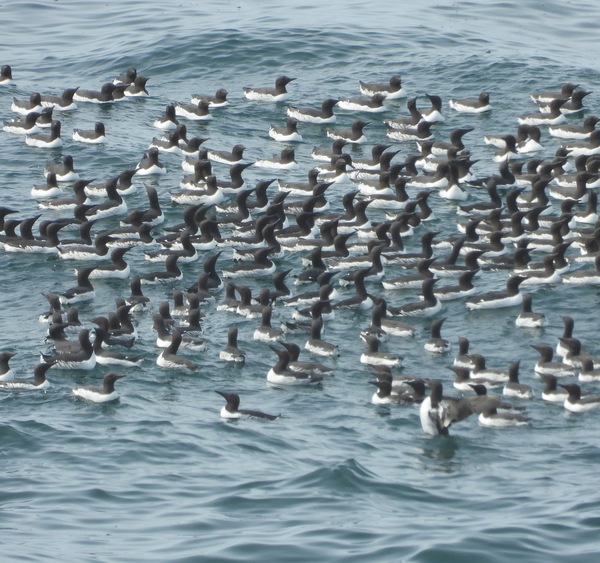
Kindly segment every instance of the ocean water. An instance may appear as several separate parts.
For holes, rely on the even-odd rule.
[[[91,372],[49,370],[52,387],[46,392],[0,391],[0,559],[7,561],[416,561],[420,562],[591,561],[597,559],[600,499],[597,492],[600,414],[570,415],[560,406],[544,404],[532,369],[538,354],[529,345],[555,342],[562,332],[561,314],[574,316],[576,335],[597,354],[597,288],[558,286],[532,288],[535,309],[547,314],[549,327],[535,330],[516,329],[517,308],[468,313],[461,300],[445,304],[443,336],[454,344],[461,335],[496,368],[521,359],[521,380],[535,387],[536,399],[522,402],[533,421],[529,427],[500,430],[483,429],[473,417],[451,428],[451,437],[429,437],[422,432],[416,408],[372,406],[371,372],[357,361],[364,346],[358,335],[370,322],[370,312],[340,311],[326,325],[325,338],[341,347],[341,357],[324,361],[336,368],[335,376],[310,389],[269,387],[265,376],[276,355],[251,337],[259,323],[203,305],[207,352],[187,355],[202,367],[193,376],[158,368],[149,311],[135,316],[140,337],[133,350],[146,358],[141,369],[114,369],[128,376],[118,383],[120,401],[101,405],[74,400],[70,391],[78,384],[96,384],[109,369],[99,366]],[[242,142],[251,161],[280,152],[283,145],[267,137],[268,125],[283,123],[286,104],[262,104],[243,100],[242,86],[270,85],[280,73],[298,78],[290,86],[290,105],[316,106],[327,97],[358,95],[358,80],[381,81],[400,73],[408,93],[426,107],[425,92],[442,95],[446,122],[434,128],[440,140],[454,127],[474,127],[464,140],[478,162],[473,169],[481,177],[498,170],[483,134],[515,132],[517,115],[535,110],[528,93],[575,82],[594,93],[585,99],[587,114],[598,113],[600,47],[597,41],[598,6],[592,1],[456,2],[310,2],[109,2],[3,2],[0,64],[11,64],[16,84],[0,88],[0,117],[10,119],[12,97],[25,98],[32,92],[58,93],[68,86],[95,89],[132,65],[149,78],[150,98],[103,107],[80,103],[77,111],[60,114],[65,142],[61,150],[34,149],[15,136],[0,131],[1,205],[18,209],[22,218],[41,212],[28,193],[32,184],[42,183],[44,162],[72,153],[81,177],[105,179],[136,163],[159,131],[151,126],[167,104],[226,87],[231,105],[214,113],[212,122],[187,124],[190,134],[210,138],[205,145],[222,150]],[[18,352],[10,363],[21,377],[30,376],[44,345],[45,327],[37,318],[48,306],[41,292],[64,290],[74,285],[73,264],[48,256],[0,253],[0,349]],[[412,319],[417,334],[411,339],[391,338],[384,347],[405,357],[402,373],[441,379],[450,394],[452,353],[439,357],[424,352],[431,319]],[[310,148],[329,144],[324,126],[299,124],[305,141],[296,147],[299,170],[280,173],[250,167],[244,175],[249,185],[269,177],[302,180],[311,167]],[[151,182],[157,187],[169,225],[180,220],[183,207],[168,201],[182,176],[179,156],[160,154],[169,174]],[[238,391],[245,407],[283,415],[274,422],[219,420],[223,401],[214,390]],[[114,309],[114,298],[130,294],[128,281],[97,281],[95,301],[78,306],[82,321]],[[382,114],[366,115],[368,143],[347,150],[355,157],[368,156],[372,144],[387,142],[382,119],[406,114],[405,100],[397,100]],[[406,241],[407,249],[417,249],[420,232],[429,229],[456,235],[456,205],[434,195],[429,199],[437,217]],[[494,110],[483,116],[458,115],[448,108],[447,99],[474,95],[489,90]],[[243,367],[229,367],[217,357],[231,324],[237,324],[248,359]],[[202,262],[185,265],[183,282],[145,289],[151,310],[196,280]],[[89,128],[99,119],[107,125],[107,146],[83,146],[69,140],[72,127]],[[384,291],[378,283],[367,287],[396,306],[416,299],[417,291]],[[475,284],[481,292],[503,288],[506,273],[484,273]],[[136,274],[156,270],[137,248],[127,256]],[[560,143],[543,131],[544,158],[551,158]],[[298,254],[277,261],[278,267],[300,271]],[[146,205],[144,189],[126,198],[130,209]],[[339,185],[329,191],[333,209],[351,185]],[[339,110],[336,127],[348,126],[359,114]],[[275,307],[274,323],[290,318],[290,308]],[[394,143],[401,159],[414,150],[413,144]],[[232,265],[227,248],[217,262],[220,269]],[[255,293],[270,280],[245,280]],[[472,188],[469,202],[485,199],[485,194]],[[227,176],[226,167],[213,165],[217,177]],[[383,214],[373,209],[368,217],[379,221]],[[289,337],[302,346],[306,335]]]

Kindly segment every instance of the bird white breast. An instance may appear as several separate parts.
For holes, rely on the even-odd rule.
[[[30,192],[31,197],[35,199],[39,199],[50,198],[58,196],[64,193],[64,190],[60,187],[51,187],[46,189],[44,188],[38,189],[32,188]]]
[[[224,157],[217,153],[208,150],[208,157],[211,161],[224,164],[231,165],[241,163],[242,161],[241,159],[235,160],[228,159]],[[195,172],[192,165],[190,172]],[[183,169],[183,163],[182,166]]]
[[[85,260],[103,260],[107,255],[102,256],[93,250],[88,251],[71,249],[67,246],[68,247],[59,247],[59,257],[62,259]]]
[[[469,195],[467,191],[461,188],[457,184],[453,184],[449,186],[440,190],[439,195],[444,198],[447,199],[459,201],[463,201],[467,199]]]
[[[487,417],[482,413],[478,416],[479,422],[482,426],[500,428],[511,426],[519,426],[526,425],[527,421],[519,419],[507,418],[504,417],[500,414],[498,414]]]
[[[58,252],[57,247],[46,246],[28,245],[21,247],[17,245],[14,246],[7,242],[2,244],[4,250],[8,252],[33,253],[39,253],[54,254]]]
[[[42,130],[35,124],[28,129],[26,129],[23,127],[11,125],[10,123],[5,123],[3,127],[3,131],[10,133],[23,135],[24,134],[31,134],[38,133]]]
[[[164,166],[152,165],[151,167],[145,168],[138,168],[135,175],[138,176],[157,175],[161,175],[166,174],[166,169]]]
[[[3,374],[0,375],[0,381],[9,381],[14,379],[15,375],[14,376],[14,371],[11,369],[8,370],[8,371]]]
[[[170,120],[165,120],[159,119],[154,121],[153,126],[159,129],[164,130],[174,130],[177,128],[177,124]]]
[[[208,113],[204,115],[199,115],[198,113],[192,112],[183,107],[176,106],[175,110],[175,114],[180,117],[183,117],[190,120],[197,121],[203,121],[212,120],[213,116]]]
[[[62,174],[56,173],[56,178],[58,182],[70,182],[75,181],[79,179],[79,175],[77,172],[73,171],[69,171]]]
[[[78,131],[74,131],[72,136],[73,140],[84,143],[91,144],[101,144],[106,142],[106,137],[103,135],[91,137],[82,136]]]
[[[58,103],[54,102],[42,101],[41,104],[42,107],[53,107],[57,111],[63,112],[66,111],[73,111],[77,109],[77,106],[75,102],[71,102],[70,104],[66,105],[61,105]]]
[[[461,100],[454,100],[450,99],[449,102],[449,106],[456,111],[463,113],[472,113],[476,114],[491,111],[492,106],[488,104],[484,106],[478,107],[473,106],[461,103]]]
[[[183,192],[179,194],[170,194],[171,199],[177,203],[202,204],[207,206],[211,205],[215,205],[222,202],[224,198],[222,190],[218,189],[214,194],[210,195],[203,193],[199,190],[198,194],[191,192]]]
[[[563,129],[559,127],[549,127],[548,130],[550,135],[555,137],[567,139],[584,140],[589,138],[592,132],[574,132]]]
[[[378,91],[380,90],[373,90],[366,86],[360,85],[358,90],[364,95],[371,96],[378,93],[384,95],[386,99],[391,100],[398,99],[406,97],[406,93],[403,87],[398,90],[393,92],[389,92],[384,90]]]
[[[303,379],[288,375],[284,375],[276,374],[271,368],[267,374],[267,381],[272,384],[277,385],[300,385],[312,383],[312,381],[308,378]]]
[[[538,142],[532,139],[530,139],[525,142],[517,147],[518,153],[528,153],[540,151],[545,148]]]
[[[380,188],[367,184],[359,182],[357,185],[359,190],[362,195],[369,196],[392,196],[395,194],[391,188]],[[374,205],[372,203],[371,207]]]
[[[433,123],[440,123],[445,121],[445,118],[439,110],[434,110],[428,113],[426,112],[421,112],[424,121],[430,122]]]
[[[419,414],[422,428],[425,433],[432,435],[438,435],[438,429],[435,421],[440,419],[442,412],[441,406],[435,409],[431,409],[431,401],[430,397],[426,397],[423,401],[420,406]]]
[[[306,350],[313,354],[325,357],[331,357],[340,355],[338,347],[332,344],[325,342],[321,342],[317,344],[313,344],[310,340],[306,342],[305,347]]]
[[[61,295],[59,297],[61,304],[71,304],[95,299],[95,291],[91,291],[87,291],[83,293],[79,293],[73,296],[69,297]]]
[[[98,364],[103,365],[118,365],[131,367],[132,366],[140,366],[144,360],[141,358],[134,361],[123,358],[119,358],[107,356],[97,355],[96,359]]]
[[[431,306],[425,306],[422,308],[407,312],[402,312],[402,315],[411,316],[421,316],[428,317],[434,315],[442,309],[442,305],[439,299],[436,299],[436,303]]]
[[[398,324],[393,321],[382,320],[381,324],[383,328],[388,334],[403,337],[410,337],[414,336],[414,329],[407,325]]]
[[[183,150],[177,145],[171,145],[165,141],[160,140],[150,144],[149,148],[153,147],[157,149],[162,152],[181,155]]]
[[[284,337],[282,332],[266,327],[260,327],[256,329],[253,335],[253,339],[262,342],[279,342],[283,341]]]
[[[283,93],[276,95],[258,92],[252,90],[248,90],[244,91],[244,95],[248,100],[257,101],[282,101],[288,97],[288,93]]]
[[[535,373],[538,374],[542,373],[544,374],[553,375],[557,377],[569,377],[575,375],[575,371],[571,365],[566,363],[552,362],[548,362],[541,364],[538,362],[534,367]],[[561,352],[557,352],[557,353],[562,355]],[[565,354],[567,353],[565,350]]]
[[[76,92],[73,97],[73,100],[82,102],[86,102],[99,104],[104,103],[109,103],[113,101],[108,102],[100,101],[98,98],[87,96],[79,92]]]
[[[104,394],[84,388],[73,388],[73,394],[78,397],[92,402],[98,403],[102,403],[106,402],[113,401],[119,398],[117,391],[115,391],[109,394]]]
[[[238,270],[222,270],[221,274],[223,278],[228,279],[243,277],[268,275],[268,274],[273,273],[275,267],[273,264],[273,271],[271,271],[271,267],[267,268],[258,268],[251,270],[244,269]]]
[[[360,111],[374,113],[379,113],[384,111],[387,109],[383,106],[373,107],[368,106],[367,104],[363,104],[349,100],[340,100],[337,105],[340,109],[352,111]]]
[[[387,396],[383,398],[379,397],[377,393],[374,393],[371,399],[371,403],[377,405],[382,405],[389,404],[392,402],[389,396]]]
[[[600,381],[600,371],[593,371],[595,372],[586,373],[580,372],[578,376],[578,380],[581,382],[595,382]]]
[[[469,380],[465,381],[454,381],[453,383],[453,387],[458,390],[461,391],[466,391],[468,392],[473,390],[470,386],[472,383],[471,384]]]
[[[382,285],[384,289],[390,290],[406,288],[421,288],[423,279],[419,278],[419,279],[406,280],[386,281],[382,281]]]
[[[441,301],[448,301],[458,299],[464,297],[469,296],[475,293],[476,289],[477,288],[473,288],[468,290],[458,290],[454,292],[442,292],[436,293],[436,297]]]
[[[400,367],[402,364],[402,359],[398,357],[391,354],[367,352],[360,355],[360,362],[364,364],[377,366]]]
[[[332,123],[336,121],[336,116],[332,115],[331,117],[325,118],[317,116],[313,116],[305,114],[293,108],[287,107],[287,115],[295,118],[299,121],[309,123]]]
[[[68,369],[91,370],[95,368],[97,361],[94,353],[88,360],[80,361],[68,361],[60,360],[56,361],[54,365],[60,369]]]
[[[149,97],[149,94],[143,90],[133,92],[126,89],[123,93],[125,97]],[[116,101],[120,101],[122,100],[118,100]]]
[[[232,362],[245,362],[245,355],[241,352],[230,352],[225,350],[221,350],[218,357],[222,360]]]
[[[499,163],[508,161],[523,158],[520,154],[510,151],[498,153],[492,157],[492,162]]]
[[[111,207],[103,209],[99,209],[93,213],[94,214],[88,217],[89,220],[97,220],[121,214],[125,214],[127,211],[127,205],[125,201],[121,201],[123,202],[116,204]]]
[[[347,138],[342,135],[339,134],[332,130],[328,130],[326,134],[330,138],[335,140],[336,139],[346,139],[349,143],[356,144],[362,143],[366,142],[367,139],[365,135],[361,135],[359,138],[355,139],[351,139]]]
[[[414,178],[413,178],[406,183],[406,187],[432,188],[446,188],[448,185],[448,180],[446,177],[438,178],[440,179],[429,178],[425,176],[419,176]]]
[[[144,258],[146,261],[153,262],[164,262],[166,258],[171,254],[167,251],[163,253],[153,254],[144,253]],[[177,251],[182,249],[181,245],[174,244],[170,250]],[[181,263],[181,258],[177,261]]]
[[[581,412],[585,412],[596,409],[600,407],[600,401],[596,402],[586,403],[576,402],[572,402],[567,398],[564,402],[564,407],[571,412],[575,412],[577,413]]]
[[[35,106],[31,108],[26,108],[19,105],[13,102],[11,105],[11,110],[14,112],[24,116],[31,112],[38,112],[40,111],[42,106]]]
[[[540,284],[546,284],[561,283],[561,275],[557,272],[553,272],[551,275],[545,276],[544,275],[527,277],[527,279],[522,282],[521,286],[526,286]]]
[[[33,382],[15,381],[5,381],[0,383],[0,387],[10,389],[16,389],[31,390],[44,389],[49,387],[49,383],[46,379],[46,381],[40,385],[36,386]]]
[[[372,201],[369,207],[376,209],[387,209],[395,211],[401,210],[405,208],[406,202],[400,202],[396,200],[390,199],[385,199],[377,195],[373,195],[366,198]]]
[[[90,279],[107,278],[124,279],[128,278],[130,273],[130,267],[128,264],[127,267],[123,269],[107,269],[101,270],[97,269],[92,271],[89,276]]]
[[[473,379],[490,380],[488,381],[480,381],[480,383],[483,383],[489,386],[496,386],[504,382],[508,382],[508,372],[498,369],[484,369],[482,370],[478,370],[475,372],[472,371],[472,375]]]
[[[303,138],[298,132],[294,132],[289,134],[283,134],[271,127],[268,133],[270,137],[279,142],[302,142]]]
[[[485,144],[491,145],[501,149],[504,149],[506,146],[506,142],[502,136],[498,136],[490,135],[488,136],[484,136],[484,140]]]
[[[287,163],[282,163],[278,161],[269,159],[264,159],[255,161],[254,166],[263,168],[274,169],[289,170],[298,168],[298,164],[294,161]]]
[[[585,275],[571,276],[567,275],[562,278],[563,283],[577,285],[577,284],[582,285],[586,284],[595,285],[600,284],[600,274],[592,272]]]
[[[532,390],[530,388],[516,389],[508,387],[505,387],[503,391],[503,395],[510,397],[514,397],[524,399],[528,399],[532,398],[533,394]]]
[[[235,412],[233,413],[227,410],[225,406],[224,405],[221,409],[220,413],[220,417],[224,419],[237,419],[241,418],[241,414],[239,412]]]
[[[566,118],[562,113],[554,118],[549,117],[547,118],[541,116],[537,117],[532,115],[533,116],[523,116],[518,118],[518,122],[521,124],[536,125],[556,125],[564,122]]]
[[[26,145],[41,148],[55,148],[59,147],[63,145],[63,141],[60,137],[50,140],[38,139],[34,137],[26,136]]]
[[[526,314],[520,314],[515,321],[515,325],[519,327],[526,328],[535,328],[544,327],[548,325],[548,319],[544,316],[530,316]]]
[[[548,402],[559,403],[563,403],[568,395],[567,392],[561,389],[553,392],[547,393],[542,392],[542,399]]]
[[[183,364],[177,363],[164,358],[164,352],[157,357],[156,364],[161,367],[169,369],[187,369]]]
[[[442,343],[434,342],[427,342],[424,346],[425,350],[432,353],[442,354],[447,352],[451,350],[451,345],[447,342]]]
[[[598,220],[600,216],[596,213],[590,213],[590,214],[579,216],[575,216],[575,221],[578,223],[591,224],[595,224]]]
[[[213,101],[209,101],[209,108],[220,108],[229,105],[229,102],[226,100],[221,102]],[[196,96],[192,95],[191,99],[191,103],[193,104],[197,104],[204,99],[203,96],[197,95]]]
[[[476,302],[467,302],[466,304],[467,308],[471,310],[476,309],[485,309],[507,307],[522,304],[522,294],[518,293],[518,294],[499,299],[489,300],[483,300]]]
[[[581,155],[586,155],[590,156],[600,154],[600,147],[572,147],[574,148],[566,147],[569,152],[568,156],[575,157]],[[589,183],[588,186],[589,188]]]

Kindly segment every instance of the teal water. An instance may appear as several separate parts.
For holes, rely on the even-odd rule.
[[[372,406],[369,371],[357,362],[363,347],[357,332],[370,323],[370,313],[341,311],[326,327],[325,338],[341,347],[335,377],[312,389],[276,389],[266,385],[266,372],[275,361],[271,350],[251,339],[258,322],[215,311],[214,305],[203,306],[208,351],[190,356],[202,366],[199,374],[185,375],[159,369],[148,311],[135,318],[140,336],[134,350],[147,358],[120,383],[121,401],[100,406],[71,399],[74,385],[97,383],[108,369],[99,366],[91,372],[49,371],[52,387],[44,393],[0,392],[0,542],[3,560],[152,561],[482,561],[591,561],[597,557],[600,501],[597,492],[598,412],[576,417],[539,399],[540,382],[532,376],[537,354],[529,344],[555,343],[562,330],[561,314],[575,317],[577,335],[596,354],[598,292],[595,288],[558,286],[533,290],[535,309],[545,312],[551,324],[544,330],[521,331],[513,326],[518,308],[469,314],[461,301],[445,304],[443,336],[454,342],[461,335],[496,368],[520,357],[522,381],[536,387],[537,399],[526,403],[531,427],[497,431],[480,427],[474,417],[452,428],[451,438],[433,438],[422,434],[416,409]],[[572,81],[596,93],[600,82],[596,25],[599,10],[593,2],[379,2],[373,7],[357,2],[310,3],[240,2],[167,3],[4,2],[0,63],[12,65],[16,85],[0,89],[0,117],[9,119],[11,97],[25,98],[30,92],[57,93],[66,87],[96,88],[131,66],[149,77],[150,98],[109,107],[80,104],[76,112],[60,115],[66,146],[53,152],[27,147],[20,138],[0,132],[1,205],[16,207],[23,218],[38,212],[28,190],[42,179],[43,163],[71,153],[82,177],[104,179],[136,163],[158,131],[151,126],[166,104],[225,87],[232,103],[207,124],[187,124],[191,134],[208,137],[211,148],[228,148],[242,141],[249,159],[271,156],[283,147],[267,136],[268,125],[282,123],[286,106],[245,102],[241,87],[268,84],[280,73],[298,77],[290,86],[290,105],[317,106],[326,96],[356,96],[359,79],[376,81],[400,73],[410,96],[436,92],[445,100],[489,90],[495,110],[488,116],[461,116],[444,107],[446,122],[435,129],[437,139],[459,125],[475,127],[464,140],[478,162],[474,169],[481,177],[497,170],[482,134],[515,131],[517,115],[535,110],[528,93]],[[19,352],[10,364],[27,377],[37,361],[46,329],[36,318],[48,307],[41,291],[63,291],[74,284],[73,264],[41,256],[0,253],[0,349]],[[415,339],[390,339],[385,348],[405,356],[403,373],[442,379],[450,393],[449,356],[435,357],[423,352],[431,321],[415,319]],[[250,168],[245,175],[249,184],[275,176],[301,180],[312,166],[310,148],[328,143],[323,126],[304,126],[304,142],[296,148],[299,170],[281,174]],[[250,420],[224,424],[218,416],[223,401],[213,390],[239,391],[244,406],[282,414],[273,424]],[[114,309],[114,298],[129,293],[128,282],[99,280],[96,300],[78,307],[82,320]],[[183,207],[169,203],[168,192],[177,188],[181,175],[178,156],[160,155],[170,172],[156,182],[169,224],[178,221]],[[406,113],[402,99],[372,118],[366,146],[350,148],[351,155],[367,156],[373,143],[386,141],[383,119]],[[217,356],[234,322],[249,359],[242,368],[228,367]],[[72,127],[87,127],[104,120],[110,141],[105,147],[82,146],[69,140]],[[194,283],[201,265],[184,265],[184,280],[177,285],[145,289],[152,311],[177,288]],[[455,234],[455,205],[432,196],[436,219],[425,228]],[[416,299],[416,292],[387,292],[374,283],[368,289],[396,305]],[[505,273],[484,275],[476,285],[483,291],[503,287]],[[155,269],[137,249],[130,252],[132,269],[139,274]],[[559,143],[543,133],[544,157],[551,158]],[[144,189],[127,198],[129,209],[145,206]],[[337,127],[349,125],[357,115],[339,110]],[[289,255],[277,264],[299,270],[298,256]],[[587,97],[588,114],[598,112],[598,94]],[[286,320],[291,311],[277,306],[273,320]],[[221,269],[232,264],[228,250],[218,261]],[[402,159],[415,148],[398,143]],[[263,280],[247,280],[256,294]],[[407,248],[418,248],[418,235],[407,241]],[[290,338],[303,346],[304,335]],[[352,189],[344,184],[334,194]]]

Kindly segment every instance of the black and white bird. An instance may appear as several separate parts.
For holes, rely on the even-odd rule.
[[[119,395],[115,388],[115,382],[119,379],[126,377],[126,375],[113,373],[109,373],[104,376],[102,386],[89,386],[77,387],[73,389],[73,395],[79,398],[96,403],[103,403],[117,400]]]
[[[278,419],[282,415],[272,415],[257,410],[241,409],[239,408],[240,402],[240,398],[237,393],[218,391],[214,391],[226,400],[226,405],[222,407],[220,414],[221,418],[228,420],[238,419],[243,417],[256,418],[272,421]]]

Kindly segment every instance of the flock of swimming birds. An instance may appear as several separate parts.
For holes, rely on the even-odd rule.
[[[367,142],[368,121],[357,117],[348,129],[333,126],[341,110],[347,116],[390,112],[389,101],[407,98],[399,75],[384,83],[360,83],[357,98],[328,98],[309,107],[286,106],[281,125],[271,125],[267,135],[284,145],[280,154],[247,162],[243,144],[207,150],[205,138],[188,136],[186,124],[227,118],[228,91],[192,95],[190,102],[170,102],[152,124],[163,134],[154,138],[136,166],[100,183],[80,178],[71,155],[45,165],[45,181],[30,188],[43,214],[14,220],[19,210],[0,206],[0,246],[6,252],[44,253],[77,263],[75,285],[61,293],[45,293],[50,308],[39,319],[48,324],[47,339],[54,351],[41,355],[32,379],[17,379],[9,363],[15,352],[0,352],[0,388],[28,390],[46,389],[48,370],[95,370],[97,365],[140,367],[145,357],[131,353],[137,340],[136,315],[151,314],[156,335],[156,364],[164,370],[201,371],[201,353],[209,344],[201,335],[204,315],[226,310],[231,317],[226,346],[218,355],[223,362],[244,362],[247,354],[238,347],[237,316],[259,320],[252,337],[272,349],[274,361],[265,378],[273,386],[316,385],[335,374],[335,367],[317,360],[339,356],[339,346],[322,339],[323,328],[342,309],[359,309],[371,322],[360,331],[364,352],[350,351],[374,374],[372,404],[418,405],[423,430],[431,435],[447,434],[450,426],[475,414],[483,426],[499,427],[531,424],[524,405],[537,395],[576,413],[600,407],[600,397],[582,391],[578,382],[600,382],[600,361],[574,335],[574,319],[563,316],[564,332],[558,343],[534,346],[541,356],[533,370],[544,385],[532,386],[520,382],[518,360],[504,369],[487,367],[484,355],[469,353],[469,339],[460,336],[449,382],[400,374],[404,358],[393,352],[403,338],[415,336],[410,317],[431,318],[431,337],[422,347],[431,354],[450,354],[453,344],[442,336],[444,301],[461,300],[469,310],[520,307],[516,327],[544,327],[547,317],[531,308],[536,289],[554,284],[600,284],[600,229],[595,190],[600,184],[600,133],[597,116],[584,117],[583,99],[591,93],[567,82],[560,91],[531,94],[538,111],[519,116],[506,134],[486,136],[482,141],[497,148],[491,160],[497,173],[478,178],[471,169],[475,161],[463,139],[473,127],[455,128],[445,140],[434,134],[447,113],[439,96],[428,94],[428,108],[418,108],[416,97],[406,100],[407,115],[384,119],[388,138],[372,147],[371,158],[354,158],[345,148]],[[27,145],[43,149],[63,146],[60,113],[77,110],[77,104],[115,104],[148,96],[147,79],[132,68],[97,90],[67,89],[57,95],[32,93],[28,99],[14,99],[10,109],[18,115],[4,122],[3,131],[23,137]],[[132,293],[116,297],[116,309],[90,319],[94,326],[83,326],[76,305],[96,298],[93,280],[101,278],[127,279]],[[148,207],[128,209],[127,196],[137,191],[145,178],[159,179],[168,172],[160,157],[165,152],[181,155],[183,172],[178,190],[163,194],[147,182]],[[303,141],[301,128],[323,127],[329,140],[311,150],[314,163],[305,181],[288,181],[286,171],[300,168],[293,148]],[[485,91],[472,99],[449,99],[449,112],[467,121],[494,110]],[[74,396],[101,403],[118,399],[115,382],[126,375],[112,372],[104,374],[102,386],[74,388]],[[247,101],[267,104],[286,100],[292,78],[279,76],[272,87],[243,89]],[[273,421],[279,416],[241,408],[238,393],[217,391],[227,401],[220,414],[225,420],[249,416]],[[456,202],[456,225],[439,225],[428,202],[430,197]],[[99,121],[91,130],[73,129],[72,140],[89,144],[111,143],[104,124]],[[160,268],[133,274],[125,255],[135,247]],[[166,284],[173,289],[173,300],[155,303],[142,292],[144,284]],[[506,272],[506,287],[485,293],[480,282],[488,272]],[[249,187],[242,176],[250,165],[269,176]],[[551,158],[543,158],[542,131],[560,145]],[[180,223],[166,224],[161,205],[180,210]],[[300,360],[301,348],[288,337],[306,334],[309,359]],[[1,86],[14,84],[11,66],[2,66]],[[218,267],[219,256],[231,252],[230,267]],[[259,280],[263,288],[254,298],[248,281]],[[184,274],[198,276],[190,287],[181,285]],[[405,244],[419,234],[419,248],[406,249]],[[456,389],[455,396],[444,396],[443,383]],[[282,317],[280,327],[271,323],[274,310]],[[388,304],[388,297],[401,296],[400,305]],[[199,260],[203,263],[200,274],[190,268]],[[359,329],[348,326],[349,343]],[[277,266],[283,256],[294,268]],[[439,237],[450,226],[452,235]],[[294,283],[285,283],[292,271]]]

